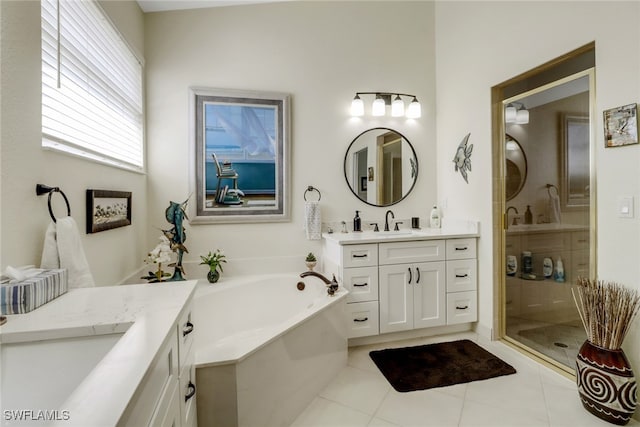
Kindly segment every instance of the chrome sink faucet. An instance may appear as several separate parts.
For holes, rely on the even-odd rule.
[[[393,219],[395,218],[393,213],[392,210],[387,210],[387,212],[385,214],[385,222],[384,231],[389,231],[389,214],[391,214],[391,218]]]
[[[332,280],[327,279],[325,276],[320,273],[310,270],[311,271],[306,271],[300,274],[300,278],[304,278],[308,276],[312,276],[320,278],[328,287],[327,291],[330,296],[333,296],[338,289],[339,285],[336,279],[335,275],[333,275]]]

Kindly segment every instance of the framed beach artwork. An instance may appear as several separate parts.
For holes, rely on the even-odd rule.
[[[603,111],[604,125],[605,147],[616,147],[634,144],[638,144],[637,113],[637,105],[635,103]]]
[[[86,193],[87,214],[86,229],[87,234],[94,233],[125,226],[130,225],[132,208],[131,202],[132,196],[132,192],[104,190],[88,189]]]

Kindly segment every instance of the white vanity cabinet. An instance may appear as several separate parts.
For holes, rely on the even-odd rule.
[[[187,305],[184,309],[178,321],[167,336],[166,340],[148,370],[134,397],[130,402],[118,426],[127,426],[138,427],[142,426],[193,427],[197,425],[196,419],[195,396],[195,371],[192,341],[194,326],[191,322],[191,305]]]
[[[379,243],[380,251],[379,259],[380,289],[379,309],[380,313],[380,332],[385,333],[427,327],[444,325],[446,321],[445,258],[445,240],[427,240],[429,241]]]
[[[437,238],[429,234],[416,232],[410,237],[390,234],[367,233],[354,233],[324,236],[323,247],[323,269],[327,275],[335,274],[340,285],[348,289],[346,316],[349,338],[363,337],[408,330],[477,321],[477,275],[476,232],[447,235],[443,233]]]

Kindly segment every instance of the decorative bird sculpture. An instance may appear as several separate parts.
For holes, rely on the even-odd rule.
[[[467,171],[471,171],[471,156],[473,148],[473,144],[467,145],[470,134],[469,132],[463,139],[457,148],[456,153],[453,159],[455,166],[455,172],[459,171],[467,184],[468,182]]]
[[[184,270],[182,266],[182,260],[184,252],[188,252],[184,244],[186,237],[186,233],[184,227],[183,220],[188,218],[186,214],[187,199],[182,203],[178,203],[171,201],[169,206],[166,210],[165,213],[166,220],[174,226],[168,230],[162,230],[164,235],[169,239],[171,248],[173,251],[177,253],[177,261],[174,267],[174,275],[168,280],[175,281],[184,280]]]

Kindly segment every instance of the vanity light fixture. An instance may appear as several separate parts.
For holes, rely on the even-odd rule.
[[[526,124],[530,123],[529,122],[529,112],[522,103],[509,103],[505,108],[504,115],[505,123]]]
[[[386,109],[387,105],[391,105],[391,117],[400,117],[404,116],[411,119],[415,119],[421,117],[421,106],[415,95],[393,92],[357,92],[351,104],[351,115],[355,117],[359,117],[364,115],[364,103],[359,95],[376,95],[372,104],[371,115],[378,117],[386,115]],[[406,109],[402,97],[411,97],[412,100]]]

